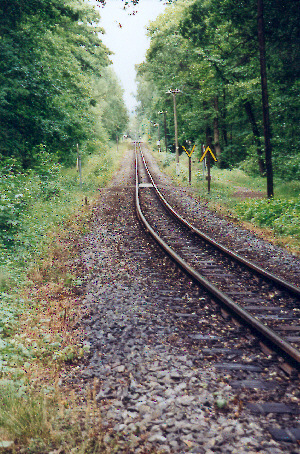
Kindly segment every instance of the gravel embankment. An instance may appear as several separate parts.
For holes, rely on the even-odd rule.
[[[152,170],[154,170],[157,177],[156,181],[165,195],[170,204],[175,208],[194,225],[219,242],[223,244],[237,253],[244,256],[258,265],[274,273],[299,286],[300,278],[300,260],[295,255],[291,254],[282,248],[268,242],[249,230],[243,228],[232,222],[230,216],[223,217],[207,208],[206,204],[200,203],[195,192],[192,188],[174,186],[171,179],[167,176],[159,171],[158,165],[150,153],[146,153],[147,160]]]
[[[82,260],[91,276],[87,284],[84,302],[87,314],[82,321],[86,339],[91,345],[91,352],[85,363],[74,371],[69,381],[85,382],[87,386],[95,377],[100,380],[97,398],[102,409],[103,423],[109,433],[121,432],[121,444],[129,443],[133,453],[150,452],[152,447],[167,453],[248,453],[275,454],[300,452],[295,444],[280,444],[274,441],[264,427],[256,417],[244,411],[238,394],[209,361],[195,362],[195,354],[180,339],[180,330],[174,326],[173,319],[168,310],[169,305],[185,308],[189,301],[210,303],[208,299],[204,296],[166,259],[146,235],[136,220],[133,202],[134,184],[133,153],[129,151],[124,160],[122,167],[109,188],[100,190],[99,205],[95,212],[95,221],[90,232],[82,241]],[[186,206],[193,202],[188,194],[176,189],[173,194],[180,194],[181,202]],[[250,236],[244,232],[236,234],[243,244],[248,244]],[[216,222],[206,210],[207,223]],[[287,259],[287,266],[294,258]],[[191,208],[195,217],[198,212]]]

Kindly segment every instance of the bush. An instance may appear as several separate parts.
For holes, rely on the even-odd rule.
[[[32,201],[39,198],[45,201],[60,195],[61,188],[59,182],[59,178],[61,167],[56,161],[57,160],[43,149],[45,148],[40,148],[35,155],[35,163],[33,168],[27,173],[21,173],[20,169],[16,160],[9,158],[4,159],[0,166],[0,245],[8,246],[13,243],[16,233],[22,229],[23,219],[23,215]]]
[[[241,162],[238,168],[241,170],[243,170],[247,175],[254,176],[259,176],[260,174],[259,170],[258,159],[257,155],[251,155],[253,156],[249,156],[248,158]]]
[[[300,155],[295,155],[287,158],[284,154],[279,156],[274,156],[274,174],[282,179],[286,181],[295,180],[300,180]]]
[[[14,235],[18,230],[20,228],[21,222],[20,218],[22,213],[28,202],[30,195],[28,189],[25,184],[25,179],[23,175],[15,175],[13,173],[6,175],[0,174],[0,194],[1,192],[0,201],[0,243],[9,244],[14,240]]]
[[[276,200],[251,200],[237,204],[235,208],[237,212],[243,219],[248,220],[259,226],[273,228],[277,233],[288,235],[294,235],[300,239],[300,225],[299,221],[300,217],[300,200]]]
[[[163,168],[167,167],[171,165],[171,163],[175,161],[175,154],[171,153],[165,153],[164,158],[162,162],[162,164]]]

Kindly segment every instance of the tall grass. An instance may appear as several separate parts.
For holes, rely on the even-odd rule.
[[[121,145],[118,155],[113,147],[96,155],[86,156],[83,161],[82,176],[83,181],[82,190],[79,185],[79,176],[75,166],[68,169],[61,168],[46,181],[38,175],[19,176],[10,179],[13,183],[8,191],[8,179],[3,180],[6,188],[2,202],[3,223],[4,227],[0,236],[0,289],[11,288],[14,282],[20,285],[28,268],[44,257],[53,241],[56,229],[63,228],[63,224],[72,216],[85,210],[85,203],[91,204],[97,196],[97,189],[106,185],[117,165],[123,150]]]
[[[74,391],[64,394],[59,390],[58,381],[52,386],[36,388],[20,382],[14,382],[7,380],[0,380],[0,447],[8,447],[10,452],[25,452],[29,454],[47,454],[51,452],[59,452],[85,454],[110,454],[122,452],[129,452],[124,449],[124,445],[117,434],[108,436],[101,424],[101,413],[96,400],[97,382],[88,387],[85,402],[81,402],[76,397]]]

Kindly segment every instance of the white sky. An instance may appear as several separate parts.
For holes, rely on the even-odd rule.
[[[153,20],[166,8],[165,1],[153,0],[140,0],[138,6],[131,6],[124,11],[124,0],[107,0],[106,6],[98,8],[101,18],[100,24],[105,30],[106,34],[101,36],[104,43],[115,54],[110,57],[113,63],[113,67],[125,91],[124,98],[129,111],[135,110],[136,101],[133,95],[136,91],[136,85],[135,81],[136,73],[133,65],[143,62],[146,50],[149,46],[149,40],[146,36],[146,27],[149,21]],[[98,3],[94,0],[89,0],[93,5]],[[134,11],[138,12],[134,15],[130,14]]]

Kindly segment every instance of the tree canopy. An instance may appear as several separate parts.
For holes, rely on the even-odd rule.
[[[138,68],[139,117],[159,121],[158,111],[168,110],[169,138],[173,139],[173,127],[171,99],[165,92],[178,87],[182,93],[177,96],[179,137],[181,144],[186,140],[205,144],[210,136],[219,158],[218,165],[228,167],[246,161],[245,167],[255,173],[265,174],[265,164],[263,152],[263,134],[257,18],[257,0],[178,0],[152,23],[148,31],[151,42],[145,60]],[[297,119],[299,79],[299,13],[296,0],[278,1],[264,0],[265,12],[265,34],[269,98],[275,171],[280,176],[289,178],[300,176],[300,160],[297,141],[299,137]]]
[[[76,143],[83,143],[95,135],[95,131],[99,129],[99,122],[104,124],[105,120],[101,118],[101,109],[95,108],[101,95],[95,88],[105,73],[106,83],[115,86],[115,90],[120,92],[119,104],[120,118],[116,120],[121,129],[127,121],[126,110],[120,90],[118,80],[104,72],[110,63],[109,57],[110,53],[99,37],[103,31],[98,25],[100,17],[93,6],[82,0],[3,0],[0,5],[0,157],[13,157],[19,161],[24,168],[31,167],[36,149],[40,144],[45,145],[50,153],[57,153],[63,162],[67,162]]]

